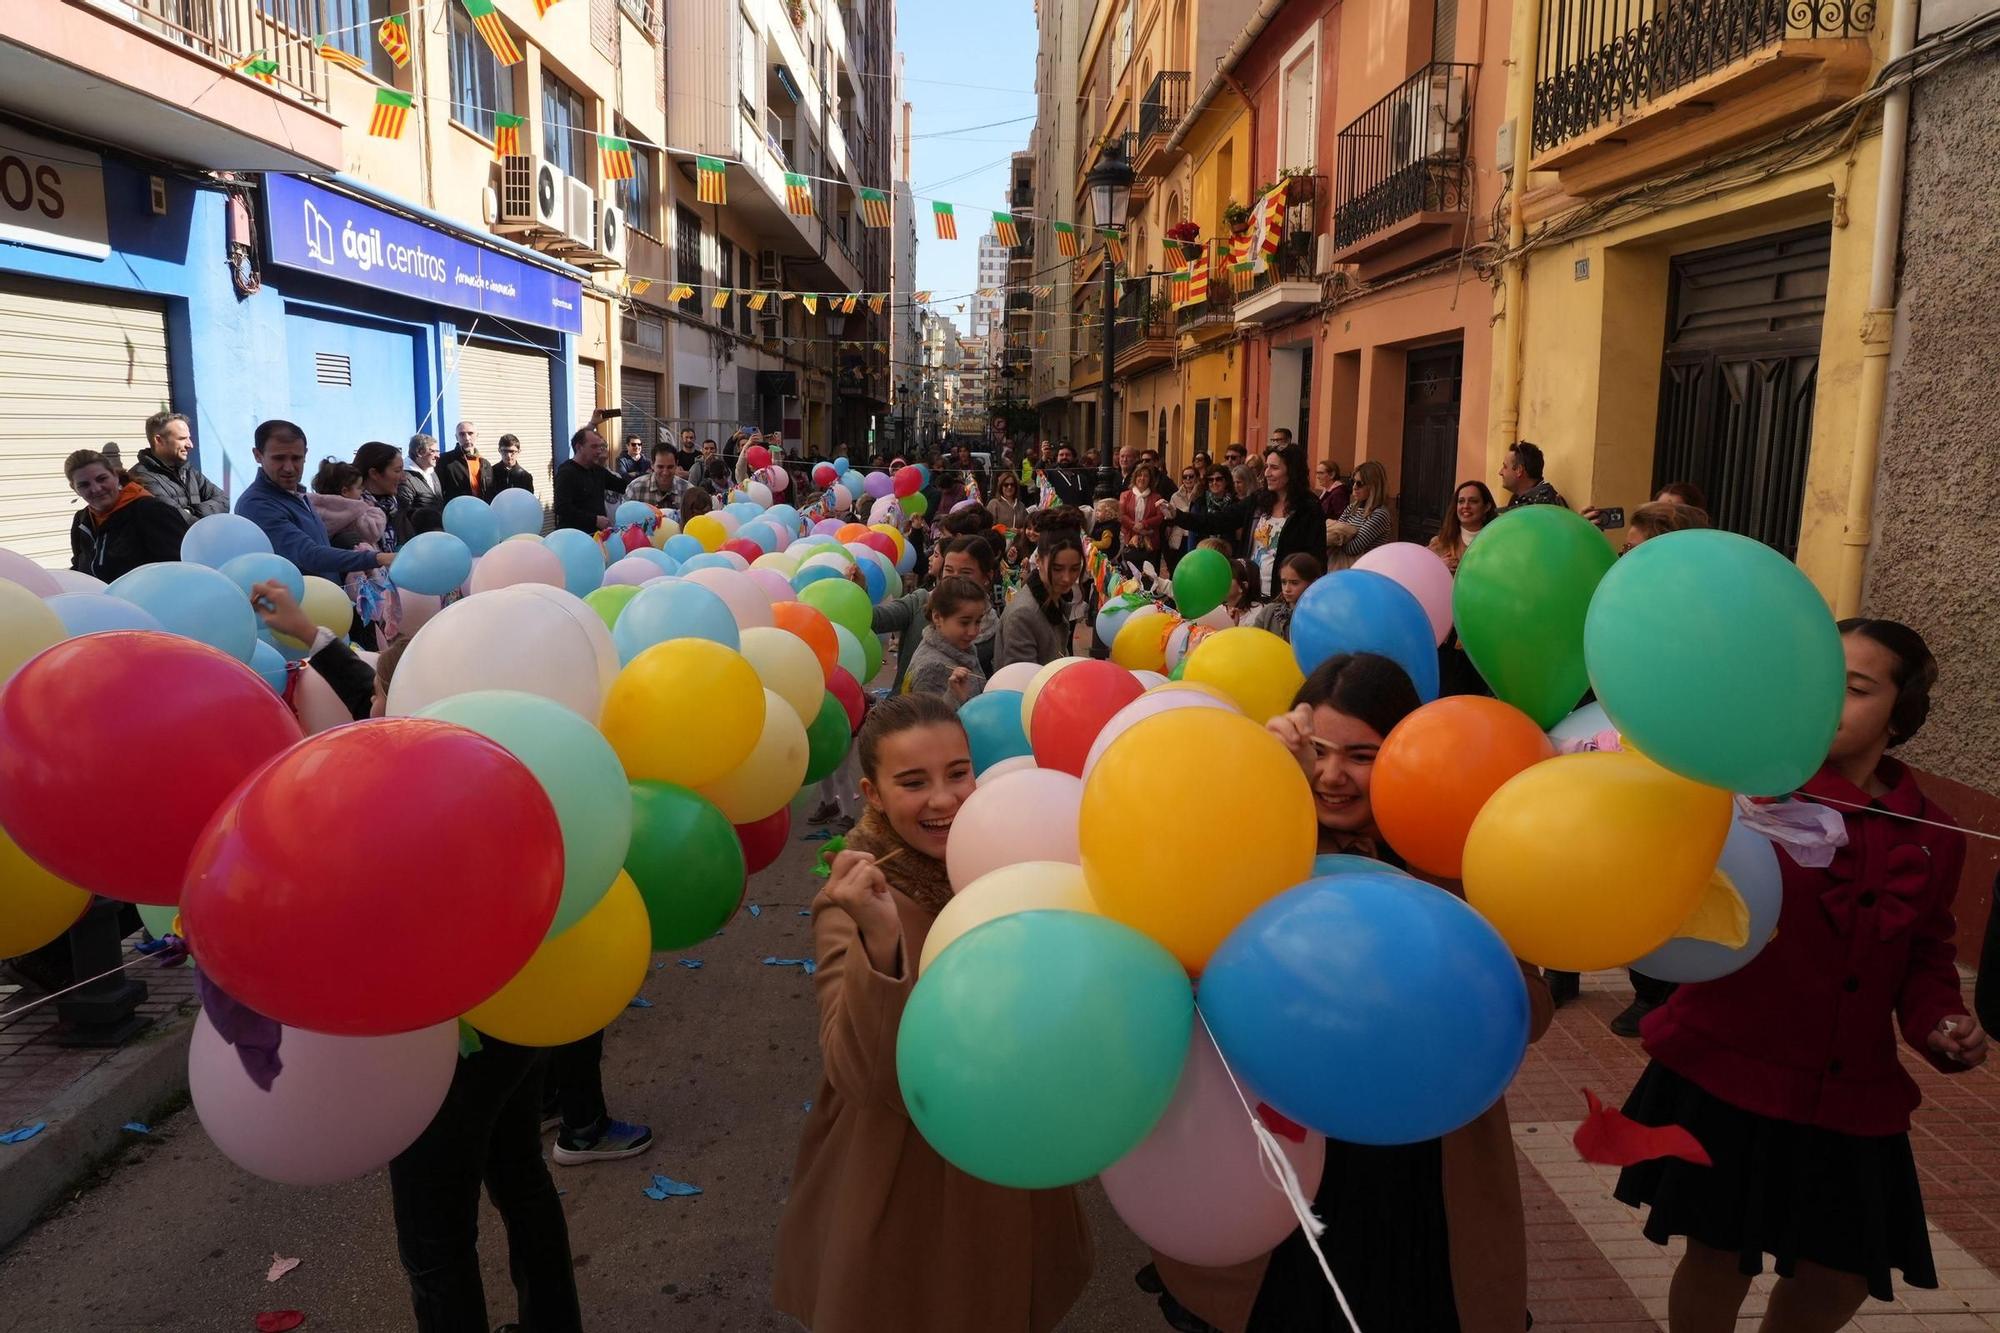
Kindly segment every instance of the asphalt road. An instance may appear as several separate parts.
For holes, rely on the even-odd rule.
[[[809,922],[798,914],[819,882],[807,873],[820,845],[795,839],[788,854],[749,886],[762,915],[737,914],[722,935],[686,955],[660,955],[643,991],[652,1007],[628,1010],[608,1033],[605,1081],[613,1115],[652,1125],[656,1143],[648,1153],[625,1161],[554,1170],[565,1201],[586,1327],[596,1333],[795,1329],[768,1303],[774,1238],[805,1109],[819,1078],[815,1004],[802,968],[763,966],[763,958],[810,956]],[[385,1172],[342,1186],[307,1189],[270,1184],[238,1169],[214,1149],[189,1110],[163,1122],[0,1257],[0,1333],[248,1330],[260,1310],[305,1311],[307,1332],[407,1330],[413,1326],[404,1278],[396,1258]],[[1064,1327],[1082,1333],[1165,1329],[1154,1305],[1130,1280],[1146,1256],[1092,1186],[1086,1188],[1098,1250],[1093,1284]],[[496,1325],[514,1317],[499,1218],[487,1206],[481,1223],[489,1312]],[[702,1187],[701,1196],[653,1201],[641,1193],[655,1171]],[[274,1285],[264,1279],[274,1253],[303,1261]],[[679,967],[678,957],[699,957],[700,970]]]

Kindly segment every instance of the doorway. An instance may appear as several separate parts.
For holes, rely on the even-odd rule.
[[[1399,540],[1422,544],[1430,541],[1438,532],[1455,486],[1454,471],[1457,453],[1463,361],[1462,341],[1408,351],[1407,355],[1399,507]]]

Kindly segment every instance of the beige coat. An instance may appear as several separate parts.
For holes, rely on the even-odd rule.
[[[897,892],[904,937],[896,971],[889,976],[873,968],[852,918],[822,894],[812,903],[823,1074],[803,1135],[778,1235],[774,1297],[776,1306],[819,1333],[1037,1333],[1054,1329],[1082,1292],[1092,1265],[1091,1240],[1075,1188],[1025,1192],[979,1181],[945,1162],[920,1135],[901,1101],[895,1047],[902,1013],[914,984],[914,965],[934,917]]]

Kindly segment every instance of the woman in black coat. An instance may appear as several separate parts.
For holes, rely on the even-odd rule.
[[[1169,508],[1167,522],[1185,529],[1193,536],[1188,548],[1201,539],[1216,537],[1229,543],[1231,557],[1240,556],[1244,550],[1245,532],[1254,507],[1253,501],[1236,499],[1232,479],[1228,469],[1212,464],[1204,474],[1203,488],[1184,512]]]
[[[86,507],[76,513],[72,526],[72,570],[110,582],[146,563],[178,561],[186,523],[181,513],[111,467],[100,452],[86,449],[73,452],[65,461],[65,476]]]

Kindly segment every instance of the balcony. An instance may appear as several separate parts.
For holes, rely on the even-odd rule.
[[[1325,177],[1296,175],[1288,180],[1277,252],[1266,257],[1261,271],[1252,274],[1248,287],[1237,292],[1234,315],[1238,324],[1267,325],[1285,322],[1317,307],[1322,297],[1316,251],[1323,233]]]
[[[1203,295],[1192,301],[1173,300],[1176,331],[1201,341],[1211,333],[1234,325],[1235,292],[1230,271],[1230,247],[1228,242],[1214,241],[1206,245],[1206,280]],[[1190,272],[1201,261],[1197,258],[1188,261]]]
[[[1116,326],[1115,373],[1121,377],[1140,373],[1171,361],[1176,347],[1174,313],[1164,293],[1155,294],[1149,280],[1137,280],[1128,284],[1118,301]]]
[[[1140,176],[1156,177],[1164,175],[1179,154],[1168,151],[1168,144],[1186,114],[1191,75],[1185,71],[1161,71],[1155,75],[1140,104],[1135,171]]]
[[[1472,65],[1435,63],[1426,65],[1339,133],[1337,151],[1340,166],[1334,218],[1334,262],[1360,265],[1363,282],[1413,266],[1462,245],[1470,207],[1467,141],[1472,114]]]
[[[327,68],[302,40],[327,29],[322,0],[76,0],[0,4],[0,109],[168,161],[202,169],[325,173],[344,165],[340,123],[325,111]],[[260,52],[277,65],[270,86],[233,71],[237,64]]]
[[[1559,171],[1564,192],[1583,197],[1804,120],[1845,101],[1867,87],[1871,62],[1868,39],[1876,13],[1875,0],[1539,0],[1543,17],[1534,96],[1533,169]]]

